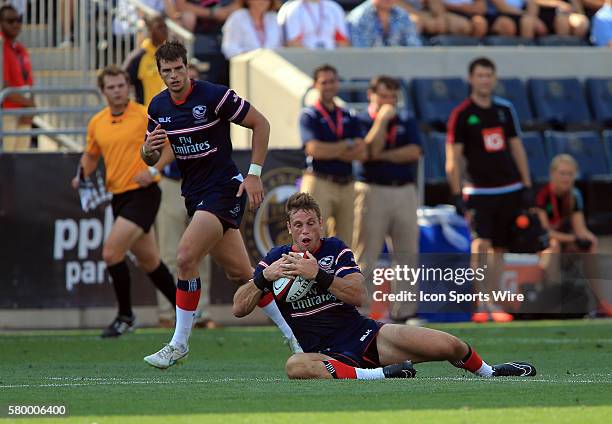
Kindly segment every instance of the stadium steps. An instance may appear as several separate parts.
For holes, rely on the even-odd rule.
[[[76,70],[81,69],[81,64],[78,55],[78,49],[73,47],[66,48],[48,47],[37,47],[28,49],[29,51],[33,70]]]
[[[44,24],[26,24],[22,26],[22,30],[18,38],[19,41],[29,49],[47,47],[50,42],[49,38],[53,36],[52,31],[50,33],[48,25]]]

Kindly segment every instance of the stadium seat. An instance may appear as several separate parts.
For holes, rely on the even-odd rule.
[[[422,123],[431,128],[441,131],[446,131],[446,123],[453,108],[463,101],[468,95],[468,88],[466,83],[462,79],[458,78],[424,79],[418,78],[411,81],[417,115]]]
[[[563,78],[561,79],[530,79],[528,83],[534,112],[538,120],[552,125],[554,129],[576,130],[579,129],[593,129],[595,126],[592,120],[585,97],[580,82],[575,78]]]
[[[542,136],[539,132],[526,132],[521,135],[522,142],[528,158],[529,167],[532,178],[536,183],[546,182],[549,178],[549,168],[550,158],[547,156]]]
[[[425,179],[427,183],[438,183],[446,181],[445,164],[445,143],[446,133],[432,132],[423,137],[424,164],[425,168]]]
[[[579,179],[583,180],[600,179],[608,179],[609,169],[606,156],[606,150],[598,132],[593,131],[573,132],[565,132],[547,131],[545,134],[546,144],[551,157],[561,153],[565,153],[569,154],[575,158],[580,168]]]
[[[506,79],[498,79],[498,83],[496,88],[494,94],[510,101],[513,105],[518,115],[520,123],[523,128],[534,128],[535,122],[529,103],[526,87],[520,79],[516,78],[508,78]]]
[[[532,46],[536,43],[532,40],[520,37],[515,37],[501,36],[491,35],[483,38],[483,44],[490,46]]]
[[[480,44],[480,39],[473,37],[468,36],[450,35],[437,35],[429,39],[428,44],[432,46],[476,46]]]
[[[549,35],[550,36],[539,37],[537,41],[538,45],[542,46],[555,47],[578,46],[587,46],[588,44],[584,39],[577,37],[571,36]]]
[[[612,78],[590,78],[586,80],[586,89],[587,95],[595,120],[597,121],[607,128],[612,128]]]

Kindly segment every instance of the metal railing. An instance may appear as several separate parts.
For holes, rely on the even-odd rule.
[[[130,52],[136,48],[138,42],[144,38],[146,31],[143,18],[160,13],[137,0],[118,0],[115,7],[115,2],[108,0],[79,0],[58,2],[57,0],[40,0],[31,2],[22,2],[24,29],[27,28],[28,38],[23,40],[28,48],[55,48],[53,54],[63,54],[63,69],[89,71],[99,69],[109,64],[121,65]],[[191,57],[193,51],[194,35],[169,19],[166,19],[170,38],[183,41]],[[18,1],[12,0],[11,3],[18,5]]]
[[[45,135],[52,139],[61,147],[70,151],[80,151],[85,144],[86,128],[86,123],[90,116],[99,111],[104,105],[102,98],[98,90],[88,87],[59,88],[49,87],[33,87],[8,87],[0,91],[0,104],[4,101],[9,94],[16,93],[27,95],[37,94],[69,96],[73,94],[82,105],[68,106],[54,106],[27,108],[0,109],[0,140],[6,136],[34,136]],[[37,116],[36,123],[39,127],[25,130],[13,131],[3,131],[3,119],[4,115],[23,116]],[[60,125],[53,125],[53,116],[64,116],[68,114],[78,115],[77,126],[71,127]],[[98,104],[88,106],[86,96],[94,95]],[[0,143],[0,153],[3,147]]]

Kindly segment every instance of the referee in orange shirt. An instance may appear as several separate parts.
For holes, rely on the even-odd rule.
[[[94,116],[88,124],[87,145],[80,161],[83,171],[83,177],[89,176],[97,167],[99,159],[102,155],[105,164],[107,190],[113,194],[112,207],[115,220],[103,248],[103,257],[112,280],[118,303],[118,316],[103,332],[101,337],[117,337],[134,328],[135,319],[132,309],[130,290],[130,274],[125,258],[128,249],[137,257],[139,267],[147,273],[157,288],[175,305],[176,290],[173,278],[165,264],[161,262],[153,226],[161,198],[161,192],[157,184],[160,178],[158,169],[146,165],[140,158],[140,148],[146,133],[148,118],[145,107],[129,100],[129,75],[116,66],[112,65],[103,69],[98,78],[98,85],[107,102],[108,106]],[[78,188],[78,176],[71,182],[74,189]]]

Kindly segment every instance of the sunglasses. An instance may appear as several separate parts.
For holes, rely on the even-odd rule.
[[[3,19],[5,22],[9,24],[22,23],[23,18],[21,17],[23,16],[19,16],[14,18],[9,18]]]

